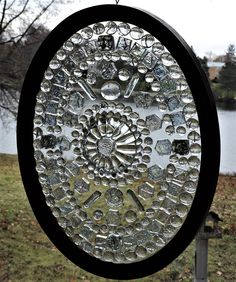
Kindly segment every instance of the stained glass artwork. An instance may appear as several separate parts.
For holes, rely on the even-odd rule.
[[[79,30],[62,45],[51,60],[45,72],[35,107],[34,126],[34,149],[37,172],[47,204],[62,230],[77,247],[93,257],[116,264],[127,264],[144,260],[156,253],[172,240],[184,222],[195,196],[201,159],[201,139],[197,112],[192,95],[184,74],[174,58],[158,39],[140,27],[128,23],[116,21],[109,21],[96,23]]]

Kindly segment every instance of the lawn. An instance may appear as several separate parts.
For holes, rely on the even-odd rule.
[[[0,154],[0,282],[36,282],[40,281],[47,282],[57,282],[94,281],[98,282],[111,280],[98,277],[82,270],[66,259],[53,245],[42,231],[36,220],[28,202],[21,180],[16,156],[10,155]],[[227,281],[236,281],[236,271],[235,271],[236,259],[236,176],[220,176],[217,189],[212,208],[224,220],[221,224],[223,239],[211,239],[209,242],[209,281],[216,282]],[[184,281],[193,281],[194,253],[194,241],[176,260],[161,271],[153,275],[136,281],[153,281],[157,282]]]

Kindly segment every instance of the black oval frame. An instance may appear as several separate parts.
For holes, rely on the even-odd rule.
[[[62,22],[53,30],[42,44],[33,59],[26,76],[23,86],[19,106],[17,125],[17,136],[18,158],[23,182],[30,203],[36,217],[42,228],[52,242],[67,258],[80,267],[96,275],[116,279],[133,279],[150,275],[164,267],[175,259],[190,243],[194,237],[209,209],[214,195],[218,177],[220,157],[220,140],[218,120],[214,99],[207,79],[195,55],[178,33],[162,20],[146,12],[125,6],[115,5],[102,5],[88,8],[77,12],[70,16]],[[185,221],[179,231],[169,243],[158,252],[146,260],[129,264],[116,264],[102,261],[86,253],[80,249],[71,241],[60,227],[47,204],[39,182],[35,166],[33,143],[33,122],[36,99],[44,73],[54,55],[64,42],[78,30],[96,22],[109,21],[121,21],[136,25],[143,28],[157,38],[169,51],[182,69],[193,95],[198,114],[201,135],[202,155],[198,186],[193,203]]]

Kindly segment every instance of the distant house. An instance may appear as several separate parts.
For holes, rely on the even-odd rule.
[[[226,55],[220,55],[214,58],[214,62],[220,62],[224,63],[226,60]]]
[[[219,77],[219,73],[222,68],[223,67],[225,63],[221,62],[217,62],[209,61],[207,63],[208,68],[209,78],[211,81],[214,81],[218,79]]]

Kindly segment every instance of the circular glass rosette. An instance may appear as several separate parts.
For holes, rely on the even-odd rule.
[[[198,187],[203,145],[199,113],[191,84],[184,73],[183,68],[168,48],[158,37],[158,32],[136,21],[120,19],[117,15],[114,20],[96,20],[96,16],[90,22],[79,25],[63,39],[56,38],[57,42],[42,69],[35,96],[36,100],[33,109],[33,146],[36,175],[44,199],[58,228],[77,249],[100,261],[115,264],[129,264],[145,261],[157,254],[173,241],[184,224],[193,205]],[[103,10],[110,9],[114,12],[113,6],[103,6]],[[197,66],[193,65],[193,76]],[[121,9],[131,9],[126,7],[115,7]],[[90,9],[100,9],[98,6]],[[207,208],[203,206],[205,214]]]

